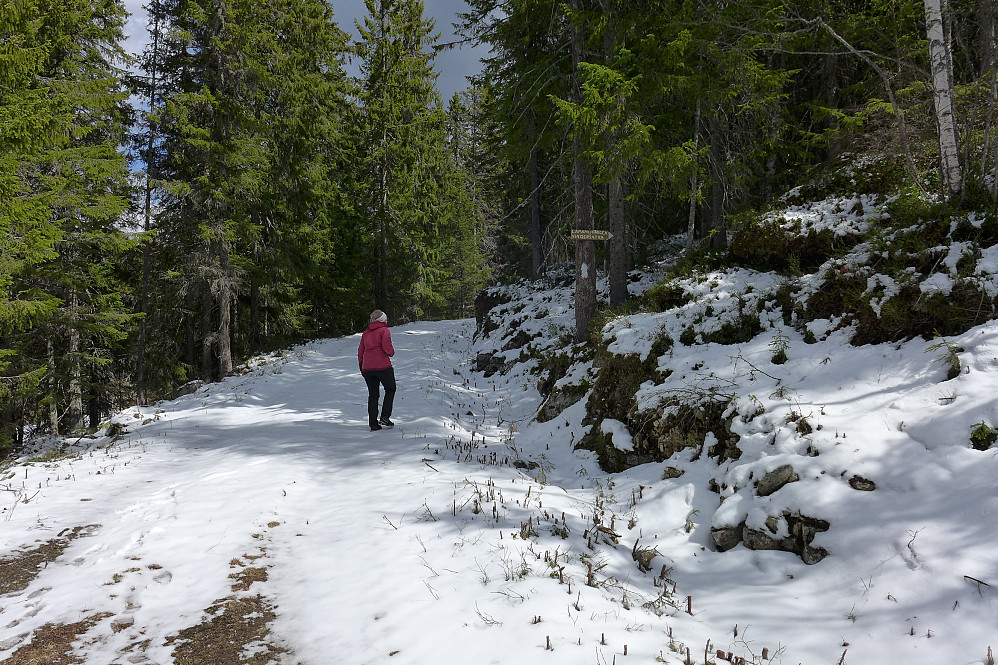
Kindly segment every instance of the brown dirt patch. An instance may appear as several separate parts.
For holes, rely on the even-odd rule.
[[[73,643],[100,621],[112,615],[108,613],[99,613],[73,624],[47,624],[36,630],[30,644],[21,647],[2,663],[4,665],[64,665],[85,663],[71,653]]]
[[[32,549],[14,552],[13,555],[0,559],[0,596],[24,590],[46,565],[56,560],[68,547],[72,541],[80,537],[91,535],[101,525],[88,525],[63,530],[56,538],[41,544]]]
[[[167,641],[167,645],[177,644],[174,654],[174,665],[266,665],[279,659],[287,650],[268,643],[269,633],[268,626],[276,617],[269,602],[260,595],[250,597],[225,599],[207,610],[211,617],[200,624],[180,631],[176,638]],[[246,656],[247,648],[250,644],[254,646],[252,655]]]
[[[233,595],[215,602],[206,612],[208,616],[200,624],[185,629],[166,641],[166,645],[174,647],[174,665],[265,665],[281,661],[281,657],[289,653],[287,649],[271,643],[269,626],[276,618],[273,604],[260,594],[239,596]],[[230,567],[239,569],[228,576],[234,581],[231,588],[236,593],[247,591],[256,582],[266,581],[268,577],[267,568],[260,566],[247,566],[243,560],[253,562],[266,556],[266,548],[262,546],[256,555],[245,554],[230,561]]]
[[[229,575],[230,578],[237,580],[231,587],[234,592],[246,591],[254,582],[261,581],[265,581],[269,578],[266,568],[260,567],[249,567],[241,570],[240,572]]]

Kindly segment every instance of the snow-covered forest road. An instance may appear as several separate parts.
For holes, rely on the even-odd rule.
[[[22,464],[1,475],[0,558],[6,580],[0,594],[0,662],[19,664],[59,625],[73,626],[73,655],[87,665],[119,663],[561,663],[669,662],[716,660],[718,649],[754,662],[823,663],[884,663],[984,662],[982,625],[963,616],[994,616],[994,590],[968,584],[946,616],[936,597],[910,598],[894,572],[945,563],[920,560],[918,534],[870,576],[838,552],[813,567],[788,552],[710,551],[710,516],[717,508],[717,495],[707,490],[711,462],[682,461],[684,478],[663,480],[662,464],[648,464],[611,476],[601,473],[589,454],[571,450],[582,434],[582,402],[549,423],[527,425],[540,402],[530,372],[485,377],[472,371],[474,322],[415,323],[393,329],[399,387],[392,431],[368,432],[365,387],[356,367],[357,336],[316,342],[251,363],[247,372],[174,401],[117,415],[128,430],[116,439],[81,440],[70,457]],[[967,646],[956,660],[943,657],[959,644]],[[21,584],[12,582],[16,567],[28,572]]]

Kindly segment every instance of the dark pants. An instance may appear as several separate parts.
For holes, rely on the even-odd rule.
[[[382,370],[369,370],[362,372],[369,391],[368,409],[370,426],[375,427],[378,423],[379,384],[384,386],[385,395],[380,417],[387,420],[391,417],[396,389],[396,383],[394,369],[390,367]]]

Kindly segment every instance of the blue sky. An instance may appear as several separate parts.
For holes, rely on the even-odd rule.
[[[455,91],[463,90],[467,86],[466,77],[478,73],[481,67],[480,58],[487,54],[483,47],[464,46],[439,53],[436,60],[436,66],[439,73],[438,86],[445,103]],[[436,28],[442,44],[456,39],[452,25],[456,20],[456,13],[468,9],[463,0],[424,0],[426,13],[436,19]],[[132,52],[138,52],[147,41],[145,26],[145,12],[142,6],[147,0],[125,0],[126,7],[132,15],[126,28],[126,32],[129,38],[126,47]],[[337,0],[332,3],[336,19],[342,28],[357,37],[354,20],[359,20],[365,13],[365,0]]]

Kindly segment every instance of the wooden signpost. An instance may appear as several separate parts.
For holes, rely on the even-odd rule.
[[[609,231],[588,229],[573,229],[570,236],[572,240],[580,241],[582,240],[605,241],[611,239],[612,235]]]

